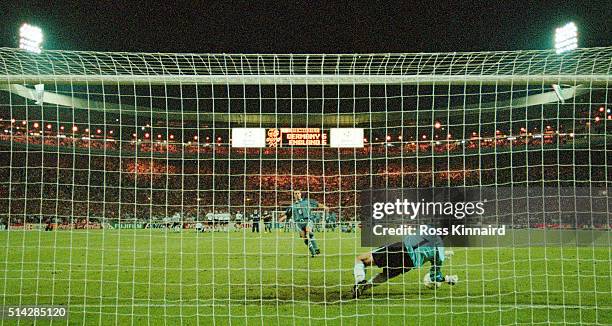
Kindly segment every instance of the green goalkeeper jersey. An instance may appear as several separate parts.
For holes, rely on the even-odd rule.
[[[444,277],[441,272],[441,267],[445,258],[444,248],[442,240],[439,236],[421,236],[415,235],[413,236],[406,236],[403,241],[405,247],[408,254],[412,260],[414,267],[417,268],[423,266],[426,262],[430,262],[432,266],[430,270],[430,277],[432,281],[440,282],[444,281]]]

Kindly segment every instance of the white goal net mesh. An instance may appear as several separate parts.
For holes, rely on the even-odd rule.
[[[57,305],[68,307],[68,320],[52,320],[58,324],[372,324],[547,324],[608,325],[612,323],[612,269],[610,249],[612,116],[609,93],[612,47],[583,49],[560,55],[550,51],[411,54],[317,55],[221,55],[116,53],[49,51],[36,54],[0,47],[0,306]],[[515,187],[589,189],[588,210],[573,208],[574,224],[541,211],[510,214],[508,228],[603,232],[603,244],[563,246],[534,238],[534,246],[457,247],[443,265],[443,273],[460,277],[456,285],[427,288],[422,281],[429,264],[396,277],[364,293],[359,299],[352,299],[355,258],[374,249],[361,246],[361,191],[368,189],[431,187]],[[330,128],[364,128],[363,148],[330,148]],[[267,142],[263,148],[231,147],[232,128],[265,128]],[[297,190],[320,205],[303,222],[294,206],[291,218],[283,220]],[[313,257],[298,233],[308,223],[321,253]],[[380,270],[375,266],[366,269],[368,279]],[[575,194],[565,200],[583,201]]]

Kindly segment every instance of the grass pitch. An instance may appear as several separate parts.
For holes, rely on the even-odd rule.
[[[208,233],[181,232],[175,233],[152,229],[148,230],[103,230],[46,232],[32,231],[0,231],[0,292],[2,305],[56,304],[69,306],[69,319],[53,321],[20,321],[20,325],[43,324],[194,325],[200,324],[331,325],[435,324],[480,325],[547,324],[612,325],[611,252],[609,248],[455,248],[455,254],[444,269],[445,274],[458,274],[460,281],[455,287],[444,286],[436,290],[425,288],[419,283],[428,268],[411,271],[375,289],[360,300],[350,299],[354,255],[370,249],[359,247],[359,235],[333,232],[316,233],[323,255],[310,259],[306,247],[296,234],[279,231],[266,234],[253,234],[249,231]],[[0,325],[13,325],[16,321],[1,320]]]

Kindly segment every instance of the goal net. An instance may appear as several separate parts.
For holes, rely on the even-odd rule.
[[[612,269],[610,251],[612,113],[609,94],[612,47],[581,49],[558,55],[553,50],[463,53],[330,55],[240,55],[122,53],[47,51],[36,54],[0,47],[0,304],[4,307],[42,305],[66,306],[69,323],[104,324],[393,324],[551,324],[604,325],[612,323]],[[506,227],[506,236],[493,237],[495,244],[467,245],[447,244],[442,274],[459,276],[455,286],[428,287],[423,281],[429,274],[429,261],[353,297],[358,259],[376,248],[363,242],[365,215],[362,193],[372,189],[425,189],[429,188],[476,189],[490,193],[497,206],[483,226]],[[332,147],[334,128],[363,132],[363,139],[350,139],[359,145]],[[233,146],[233,130],[250,127],[253,146]],[[382,271],[378,262],[366,268],[366,281]]]

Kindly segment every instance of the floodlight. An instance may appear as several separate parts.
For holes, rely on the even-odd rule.
[[[31,52],[36,53],[40,53],[42,49],[41,46],[43,41],[43,37],[42,30],[39,28],[26,23],[21,26],[20,31],[20,35],[19,48]]]
[[[577,48],[577,27],[572,21],[564,26],[556,29],[555,34],[555,45],[556,53],[558,54],[572,50]]]

